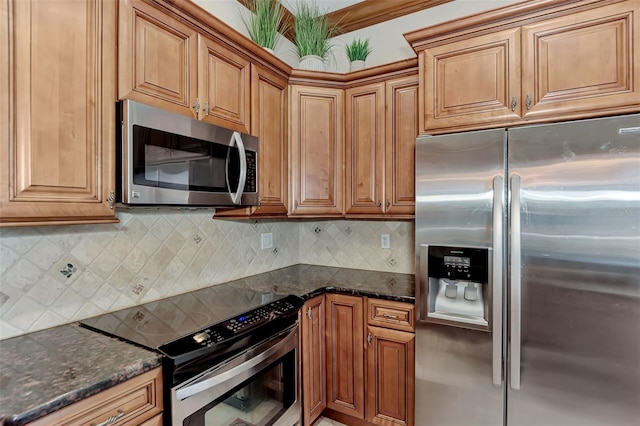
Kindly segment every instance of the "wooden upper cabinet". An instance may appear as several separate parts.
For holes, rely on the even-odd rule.
[[[290,156],[291,174],[290,215],[338,216],[342,216],[344,211],[343,188],[344,184],[343,171],[343,153],[344,147],[343,128],[344,94],[342,89],[323,88],[291,85],[291,135]]]
[[[369,214],[383,214],[385,152],[384,147],[385,139],[385,86],[384,82],[347,89],[345,93],[346,101],[346,119],[345,164],[346,214],[362,213]]]
[[[431,129],[455,128],[470,125],[494,125],[498,123],[506,124],[520,120],[520,108],[518,101],[520,90],[520,29],[516,28],[473,37],[428,48],[420,52],[419,58],[420,64],[421,97],[420,108],[420,129],[423,134]]]
[[[141,0],[123,0],[119,2],[118,52],[118,98],[123,99],[130,99],[186,115],[196,116],[195,103],[197,96],[197,53],[198,43],[197,34],[195,30]]]
[[[250,133],[251,94],[251,65],[249,61],[218,43],[199,34],[198,90],[199,110],[199,119],[234,130],[245,133]]]
[[[327,408],[361,419],[365,417],[364,366],[364,330],[363,301],[362,297],[337,294],[326,294],[327,322]]]
[[[307,301],[302,308],[300,321],[301,325],[302,373],[303,425],[312,425],[326,407],[327,398],[326,385],[326,348],[325,341],[326,331],[325,296],[321,295]]]
[[[117,222],[113,207],[115,185],[115,100],[116,4],[111,1],[89,0],[85,1],[63,0],[53,2],[12,0],[0,3],[0,38],[5,41],[0,48],[0,78],[8,90],[0,90],[0,129],[4,135],[0,140],[4,153],[0,157],[0,220],[3,225],[19,225],[103,222]]]
[[[385,197],[384,206],[386,215],[413,217],[415,211],[415,145],[419,130],[418,107],[418,75],[390,79],[386,81],[386,130],[385,153]]]
[[[522,98],[525,104],[524,119],[533,119],[580,113],[589,113],[612,109],[629,105],[640,106],[640,1],[633,0],[555,18],[522,27]]]
[[[578,2],[549,0],[540,4],[529,2],[513,5],[404,35],[419,54],[420,80],[420,133],[440,133],[539,122],[575,119],[639,111],[640,105],[640,18],[640,0],[585,0]]]

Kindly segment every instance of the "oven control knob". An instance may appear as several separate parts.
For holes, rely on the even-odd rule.
[[[209,334],[205,332],[200,332],[202,333],[195,334],[193,337],[194,341],[199,344],[200,344],[208,340],[210,336],[209,335]]]

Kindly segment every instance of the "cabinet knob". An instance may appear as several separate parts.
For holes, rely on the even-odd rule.
[[[382,203],[381,200],[378,200],[377,205],[377,207],[381,207]]]
[[[312,312],[311,307],[308,307],[307,311],[307,315],[310,320],[312,319]]]
[[[299,205],[297,200],[295,200],[294,203],[294,208],[297,209]]]
[[[208,117],[210,110],[209,103],[207,100],[204,105],[204,111],[205,115],[207,115]]]
[[[525,105],[527,110],[530,110],[531,104],[532,104],[532,100],[529,94],[527,94],[526,97],[525,101]]]
[[[390,200],[388,198],[386,201],[386,209],[388,210],[391,204]]]
[[[110,191],[109,194],[108,198],[106,200],[108,203],[110,209],[113,209],[115,201],[115,195],[114,191]]]
[[[371,333],[368,333],[367,340],[368,344],[370,345],[372,342],[372,337]]]
[[[199,113],[200,107],[200,103],[199,98],[196,98],[195,103],[194,102],[193,108],[194,108],[196,113]]]
[[[514,112],[517,106],[517,100],[515,96],[513,96],[511,102],[511,110]]]

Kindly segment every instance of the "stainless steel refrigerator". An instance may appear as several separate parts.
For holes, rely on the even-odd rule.
[[[418,138],[416,146],[416,302],[417,308],[415,406],[416,426],[506,425],[511,426],[607,426],[640,424],[640,114]]]

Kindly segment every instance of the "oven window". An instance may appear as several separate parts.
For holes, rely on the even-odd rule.
[[[215,401],[207,405],[184,420],[183,426],[265,426],[272,425],[295,401],[296,379],[295,352],[291,351],[273,364]]]
[[[220,193],[237,192],[237,179],[233,178],[229,184],[227,180],[227,165],[229,176],[237,176],[240,168],[239,152],[237,148],[201,140],[145,127],[133,125],[133,182],[139,185],[184,190]]]

